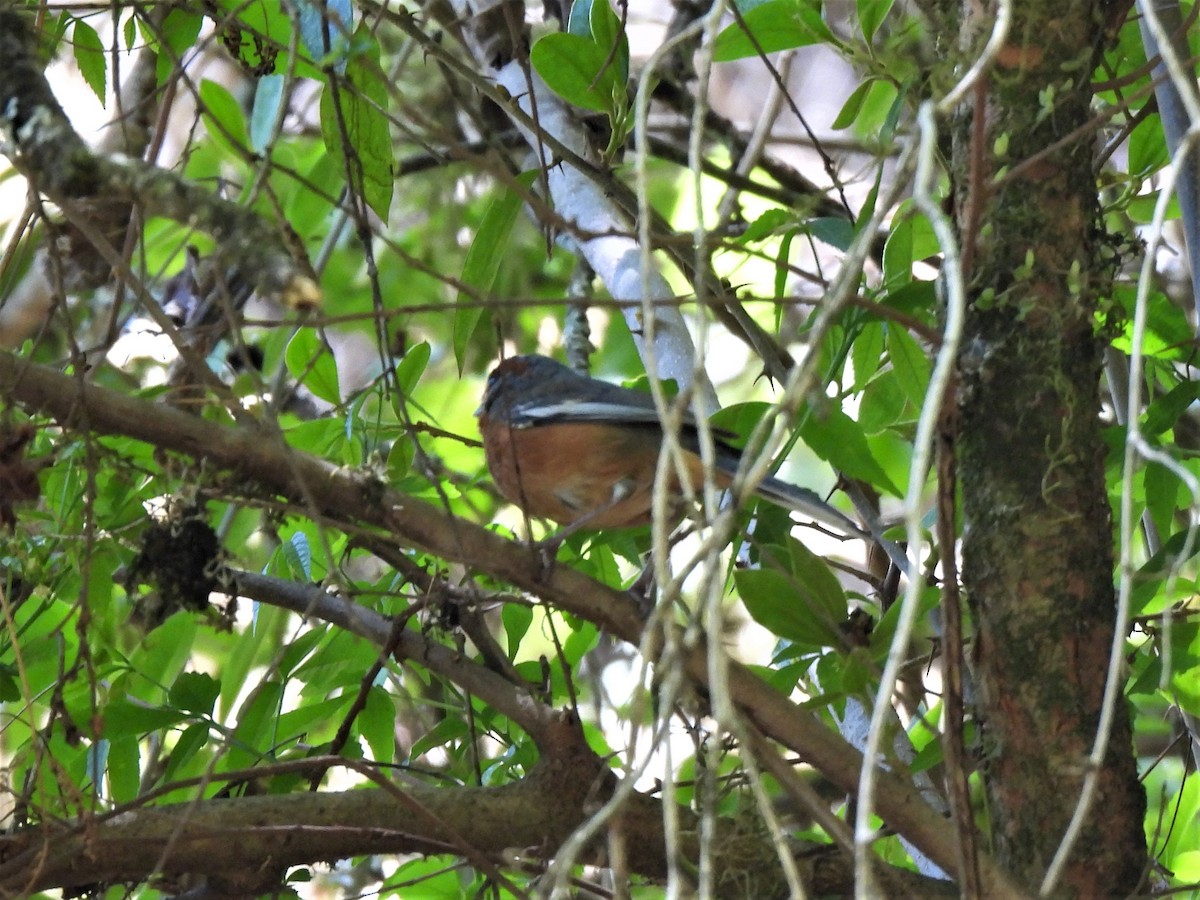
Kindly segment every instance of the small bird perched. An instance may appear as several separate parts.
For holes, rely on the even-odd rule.
[[[533,516],[549,519],[567,527],[620,528],[645,524],[651,520],[652,494],[663,438],[662,428],[652,396],[585,376],[543,355],[526,355],[505,359],[491,373],[477,414],[489,469],[501,495]],[[809,490],[767,477],[756,486],[755,493],[785,508],[808,515],[849,536],[868,539],[872,536]],[[693,489],[703,484],[704,472],[695,418],[685,414],[679,436],[680,445],[687,451],[686,468]],[[730,433],[715,429],[715,483],[728,488],[741,460],[741,452],[725,442]],[[683,495],[677,472],[671,470],[670,494]]]

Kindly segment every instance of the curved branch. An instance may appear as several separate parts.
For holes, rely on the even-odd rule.
[[[340,792],[245,796],[122,811],[73,825],[49,824],[0,837],[0,894],[26,896],[40,890],[143,880],[149,875],[206,875],[216,886],[243,896],[275,889],[291,866],[381,853],[459,853],[490,869],[489,858],[522,856],[534,861],[546,858],[585,820],[596,800],[611,790],[613,776],[587,746],[578,723],[561,716],[554,726],[556,749],[519,781],[499,787],[452,787],[411,784]],[[738,832],[736,822],[721,822],[722,848],[712,860],[717,885],[735,885],[738,896],[783,897],[783,886],[772,866],[759,865],[752,849],[761,843],[760,834]],[[667,861],[660,800],[636,794],[623,808],[618,825],[630,870],[653,880],[666,878]],[[804,884],[817,894],[845,895],[853,890],[853,871],[845,854],[822,844],[794,848]],[[953,896],[953,887],[904,870],[888,868],[883,882],[901,896]],[[699,858],[698,821],[690,810],[679,809],[683,836],[676,849],[692,860]],[[605,863],[602,845],[588,849],[591,862]],[[331,764],[329,757],[305,761],[317,767]]]

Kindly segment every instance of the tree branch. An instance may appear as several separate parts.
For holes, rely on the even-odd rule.
[[[215,424],[172,408],[132,398],[25,361],[9,353],[0,353],[0,399],[61,420],[64,425],[83,425],[98,433],[125,435],[229,469],[296,502],[311,505],[311,514],[367,524],[384,530],[401,543],[489,573],[634,644],[641,640],[642,616],[633,597],[561,565],[547,571],[537,552],[471,523],[449,516],[433,505],[393,490],[377,479],[288,448],[281,435]],[[862,755],[810,714],[770,687],[743,665],[729,665],[730,695],[764,734],[790,748],[847,792],[856,790]],[[923,802],[915,788],[891,772],[880,772],[875,806],[881,817],[947,870],[954,869],[956,841],[951,823]],[[990,897],[1017,896],[989,857],[980,857],[981,890]],[[683,665],[699,684],[708,684],[707,646],[693,642]]]
[[[532,736],[540,748],[546,743],[548,731],[558,715],[551,708],[534,700],[531,694],[493,671],[473,663],[458,652],[428,639],[418,632],[405,629],[395,639],[394,657],[399,661],[411,660],[444,677],[478,697],[491,708],[507,716]],[[369,608],[311,585],[289,582],[250,572],[234,572],[235,591],[259,601],[331,623],[383,647],[393,640],[391,620]]]

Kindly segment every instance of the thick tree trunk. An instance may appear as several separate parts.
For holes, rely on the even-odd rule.
[[[1095,307],[1113,272],[1101,242],[1090,134],[1044,152],[1089,119],[1089,79],[1102,46],[1101,4],[1092,0],[1016,0],[1010,38],[954,125],[955,211],[962,232],[971,306],[960,361],[960,467],[967,525],[963,575],[976,625],[974,657],[984,770],[996,851],[1015,879],[1036,890],[1056,853],[1076,805],[1097,730],[1114,624],[1113,537],[1105,485],[1099,417],[1100,336]],[[1144,796],[1137,779],[1127,710],[1121,701],[1091,810],[1055,893],[1078,896],[1125,895],[1135,890],[1147,855],[1143,830]],[[976,55],[996,15],[995,1],[963,5],[965,52]]]

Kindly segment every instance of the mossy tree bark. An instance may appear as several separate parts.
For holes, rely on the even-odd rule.
[[[970,307],[959,365],[960,469],[966,521],[963,576],[976,626],[974,658],[986,788],[993,819],[993,842],[1003,864],[1017,880],[1036,890],[1059,847],[1080,795],[1087,759],[1096,736],[1114,627],[1113,537],[1105,484],[1099,386],[1103,339],[1097,309],[1116,267],[1101,236],[1094,167],[1094,132],[1068,139],[1089,117],[1089,80],[1104,44],[1104,6],[1094,0],[1015,0],[1008,41],[954,123],[955,214],[962,234]],[[1131,893],[1137,886],[1147,854],[1143,832],[1144,794],[1138,782],[1127,712],[1122,702],[1113,726],[1094,802],[1057,889],[1059,895],[1094,896]],[[977,55],[996,15],[997,2],[963,6],[964,53]]]

